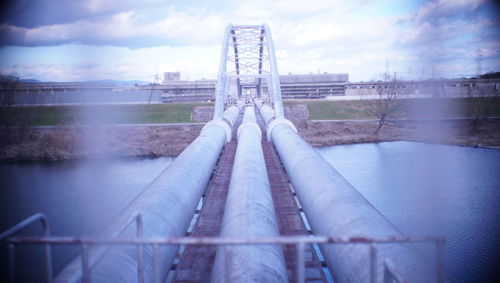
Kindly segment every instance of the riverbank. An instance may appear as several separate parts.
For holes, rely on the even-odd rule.
[[[52,161],[79,158],[90,156],[127,156],[131,157],[146,156],[154,157],[161,156],[176,156],[199,135],[204,123],[190,123],[188,124],[132,125],[80,126],[62,126],[1,129],[2,143],[0,147],[0,161],[25,161],[48,160]],[[373,134],[377,124],[376,120],[336,120],[310,121],[306,120],[294,121],[300,136],[313,146],[323,146],[347,144],[392,141],[413,141],[494,148],[500,148],[500,119],[491,119],[487,121],[478,129],[474,135],[470,135],[467,121],[462,119],[449,119],[447,120],[414,120],[402,121],[394,125],[385,126],[377,136]]]
[[[432,120],[411,120],[401,121],[383,127],[377,136],[374,133],[378,122],[374,120],[354,120],[344,121],[340,120],[334,121],[306,121],[302,127],[298,127],[298,131],[301,137],[313,146],[323,146],[392,141],[412,141],[430,143],[457,145],[500,149],[500,119],[488,119],[471,135],[467,119],[436,119]]]
[[[0,130],[3,139],[0,148],[0,161],[31,161],[46,160],[51,161],[80,158],[88,156],[129,156],[133,157],[140,156],[176,156],[199,135],[203,124],[196,124],[147,125],[118,125],[96,126],[63,126],[4,129]]]

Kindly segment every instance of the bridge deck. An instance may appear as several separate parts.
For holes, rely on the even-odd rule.
[[[192,237],[201,236],[210,236],[214,237],[218,236],[223,219],[224,209],[228,191],[237,146],[236,135],[236,131],[233,131],[233,136],[231,141],[226,144],[222,152],[214,172],[207,186],[205,193],[205,198],[196,223],[191,234]],[[184,251],[177,266],[174,277],[173,282],[209,282],[210,276],[216,252],[216,247],[208,245],[190,245]],[[235,124],[234,128],[238,127],[242,119],[241,113]]]
[[[292,235],[307,235],[308,233],[295,198],[290,188],[288,178],[282,166],[278,155],[272,143],[267,141],[265,127],[260,114],[257,114],[257,120],[263,134],[262,146],[275,209],[278,224],[281,235],[287,236]],[[315,251],[311,245],[306,245],[305,254],[305,282],[327,282],[322,266]],[[296,282],[297,275],[296,270],[297,251],[295,245],[284,245],[284,254],[290,282]]]
[[[233,139],[225,146],[213,175],[206,189],[206,196],[191,236],[218,236],[222,221],[237,144],[235,135],[237,131],[233,129]],[[282,168],[280,160],[271,143],[265,140],[265,131],[263,130],[264,139],[262,145],[278,223],[281,235],[307,235],[308,233],[293,194],[290,189],[287,177]],[[209,282],[211,275],[211,271],[215,256],[216,246],[188,246],[182,254],[174,275],[173,282]],[[312,246],[306,246],[306,272],[305,276],[306,282],[327,282],[320,262]],[[284,253],[290,282],[296,282],[296,249],[294,245],[284,245]],[[241,122],[242,115],[240,115],[234,129],[238,127]],[[263,124],[259,114],[257,119],[262,129]]]

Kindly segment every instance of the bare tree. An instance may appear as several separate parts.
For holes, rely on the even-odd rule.
[[[0,134],[0,144],[10,143],[11,139],[11,132],[7,128],[15,125],[16,121],[11,113],[10,108],[15,104],[16,94],[16,90],[18,86],[19,82],[19,77],[13,74],[0,74],[0,130],[2,131]]]
[[[499,95],[499,92],[495,85],[478,85],[478,83],[474,81],[470,82],[469,87],[465,93],[464,98],[464,114],[467,119],[469,126],[470,132],[473,133],[477,131],[480,126],[484,123],[488,116],[488,105],[494,105],[492,100]]]
[[[11,106],[15,103],[15,99],[16,89],[19,83],[19,77],[14,74],[0,74],[0,106],[3,107],[7,107]]]
[[[378,124],[376,129],[375,134],[379,133],[383,126],[394,121],[399,115],[401,110],[402,101],[401,97],[402,93],[402,90],[396,80],[388,78],[386,81],[382,82],[377,85],[376,90],[377,98],[370,100],[363,100],[364,105],[365,105],[371,114],[375,116],[378,120]]]

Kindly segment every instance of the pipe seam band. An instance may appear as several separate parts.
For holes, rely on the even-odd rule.
[[[237,138],[239,141],[240,134],[243,129],[247,127],[249,127],[253,128],[257,130],[259,136],[259,140],[262,140],[262,133],[260,127],[254,122],[246,122],[242,124],[238,127],[237,134]]]
[[[228,123],[230,127],[233,127],[239,114],[240,114],[240,109],[236,106],[233,105],[226,109],[226,110],[223,115],[223,119]],[[234,114],[234,119],[232,119],[232,114]]]
[[[223,128],[226,134],[226,142],[227,142],[231,141],[232,137],[232,131],[230,127],[225,121],[221,120],[212,120],[205,124],[200,133],[200,135],[204,133],[209,127],[214,126],[219,126]]]
[[[297,133],[297,129],[296,128],[291,121],[288,120],[283,118],[276,118],[276,119],[270,122],[267,128],[266,135],[267,133],[267,139],[270,143],[272,140],[272,132],[277,125],[284,124],[288,126],[296,133]]]

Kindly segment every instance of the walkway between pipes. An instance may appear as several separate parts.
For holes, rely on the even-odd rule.
[[[257,108],[247,107],[244,111],[247,117],[246,125],[242,114],[237,120],[233,128],[233,138],[225,146],[204,195],[203,203],[190,236],[197,237],[207,236],[260,237],[299,235],[308,235],[309,233],[301,217],[300,211],[280,161],[272,144],[266,140],[265,124]],[[184,250],[176,267],[173,282],[208,282],[211,276],[216,254],[216,247],[209,245],[189,246]],[[241,160],[239,164],[235,162],[236,148],[241,149],[237,141],[238,133],[245,134],[245,126],[254,136],[251,144],[246,144],[247,149],[261,147],[260,152],[252,152],[251,158],[260,158],[254,154],[261,155],[262,164],[253,164],[252,160]],[[322,266],[312,246],[306,246],[306,267],[305,278],[306,282],[326,282]],[[289,282],[296,282],[297,272],[296,249],[295,245],[283,245],[284,267]],[[256,193],[258,189],[268,190],[268,207],[251,207],[251,211],[243,212],[247,207],[246,203],[250,200],[247,196]],[[246,213],[243,222],[254,215],[255,221],[250,226],[240,222],[226,225],[225,233],[220,234],[224,219],[240,217]],[[239,169],[249,171],[261,179],[257,181],[269,184],[263,188],[255,184],[256,180],[245,178],[245,172],[234,172],[232,167],[245,166],[248,168]],[[253,254],[244,259],[245,263],[243,272],[249,272],[249,262],[254,259],[263,262],[265,258],[257,257]],[[226,203],[230,182],[233,182],[232,187],[233,200],[239,204]],[[226,259],[225,264],[218,267],[218,276],[228,268]],[[268,222],[275,222],[276,227],[261,227]],[[256,246],[251,246],[244,248],[238,248],[241,255],[241,249],[253,250]],[[256,232],[251,235],[245,234],[246,229]],[[234,246],[227,249],[233,253],[237,253]],[[222,282],[221,278],[212,278],[214,282]],[[241,281],[241,278],[232,278],[231,282]],[[238,276],[233,267],[231,276]],[[263,273],[263,269],[254,269],[254,272]],[[273,278],[272,282],[280,282],[279,278]],[[265,174],[261,177],[255,170]],[[270,257],[269,252],[263,256]],[[258,112],[252,115],[253,110]],[[265,204],[266,200],[260,201]]]

